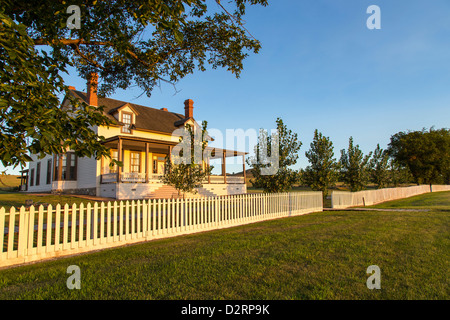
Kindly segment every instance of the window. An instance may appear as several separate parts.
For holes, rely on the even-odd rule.
[[[131,172],[135,172],[139,173],[140,171],[140,153],[138,152],[131,152],[131,166],[130,170]]]
[[[60,156],[56,155],[54,157],[54,167],[53,176],[53,180],[58,180],[59,164],[59,157]]]
[[[131,113],[122,112],[122,124],[123,122],[122,131],[124,133],[131,133],[132,115]]]
[[[73,153],[68,153],[68,159],[69,157],[68,164],[69,165],[68,172],[68,180],[76,180],[76,155]]]
[[[56,157],[55,163],[54,180],[58,180],[59,174],[59,170],[61,169],[61,180],[77,180],[77,158],[74,152],[67,152],[69,153],[65,154]],[[61,167],[60,169],[59,166],[60,160],[60,156],[61,158]]]
[[[41,164],[42,163],[38,162],[36,168],[36,185],[37,187],[40,183],[40,172]]]
[[[30,170],[30,187],[34,185],[34,176],[35,170],[34,168]]]
[[[47,163],[47,171],[46,184],[50,184],[52,180],[51,178],[52,166],[52,161],[50,158]]]
[[[153,173],[156,174],[157,174],[157,169],[158,171],[157,164],[157,160],[153,160]]]
[[[61,179],[63,180],[67,180],[67,154],[63,154],[62,157],[62,174]]]

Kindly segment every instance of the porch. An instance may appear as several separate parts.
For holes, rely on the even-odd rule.
[[[100,184],[106,184],[128,183],[135,184],[161,184],[165,168],[166,157],[172,153],[172,148],[178,144],[178,142],[123,136],[116,136],[105,140],[105,144],[111,149],[111,157],[123,163],[123,167],[111,166],[107,159],[101,159]],[[221,170],[220,174],[211,174],[202,182],[205,184],[245,184],[245,152],[208,147],[206,152],[209,156],[202,160],[202,164],[205,168],[210,166],[211,161],[219,161]],[[242,175],[239,176],[227,174],[227,158],[238,157],[242,158]]]

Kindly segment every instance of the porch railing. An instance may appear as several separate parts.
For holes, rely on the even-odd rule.
[[[244,177],[236,176],[227,176],[226,179],[227,183],[234,184],[246,183],[245,182]]]
[[[126,172],[121,174],[120,178],[120,182],[145,183],[146,181],[146,174],[144,173],[134,173]],[[107,173],[101,175],[101,183],[116,183],[117,181],[117,174],[119,173]],[[162,178],[162,175],[158,174],[150,174],[149,177],[149,181],[147,181],[151,183],[154,182],[160,182]]]
[[[146,182],[146,177],[145,173],[129,172],[125,172],[121,174],[121,181],[124,182]]]
[[[101,177],[101,183],[112,183],[117,182],[117,173],[108,173],[106,174],[102,174]]]

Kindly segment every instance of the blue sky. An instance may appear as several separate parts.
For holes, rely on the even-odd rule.
[[[110,97],[158,108],[165,107],[174,112],[184,113],[184,99],[194,99],[194,117],[198,120],[208,120],[208,127],[220,130],[274,128],[276,118],[281,117],[286,125],[298,134],[303,143],[297,168],[308,165],[305,155],[316,128],[334,142],[336,159],[340,157],[340,149],[346,148],[350,135],[365,153],[372,151],[378,143],[385,149],[392,134],[407,130],[419,130],[424,127],[449,128],[450,121],[450,0],[421,1],[387,0],[270,0],[267,7],[253,6],[248,8],[245,27],[263,44],[259,55],[251,54],[244,62],[244,69],[239,80],[224,69],[200,71],[183,79],[176,85],[178,93],[168,84],[155,89],[150,99],[141,93],[140,89],[120,90]],[[365,24],[370,15],[365,12],[370,5],[378,5],[381,10],[381,30],[369,30]],[[67,83],[84,92],[86,84],[75,71],[65,77]]]

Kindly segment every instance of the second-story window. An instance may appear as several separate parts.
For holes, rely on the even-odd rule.
[[[123,122],[122,131],[124,133],[131,133],[132,118],[132,114],[130,113],[122,112],[122,124]]]

